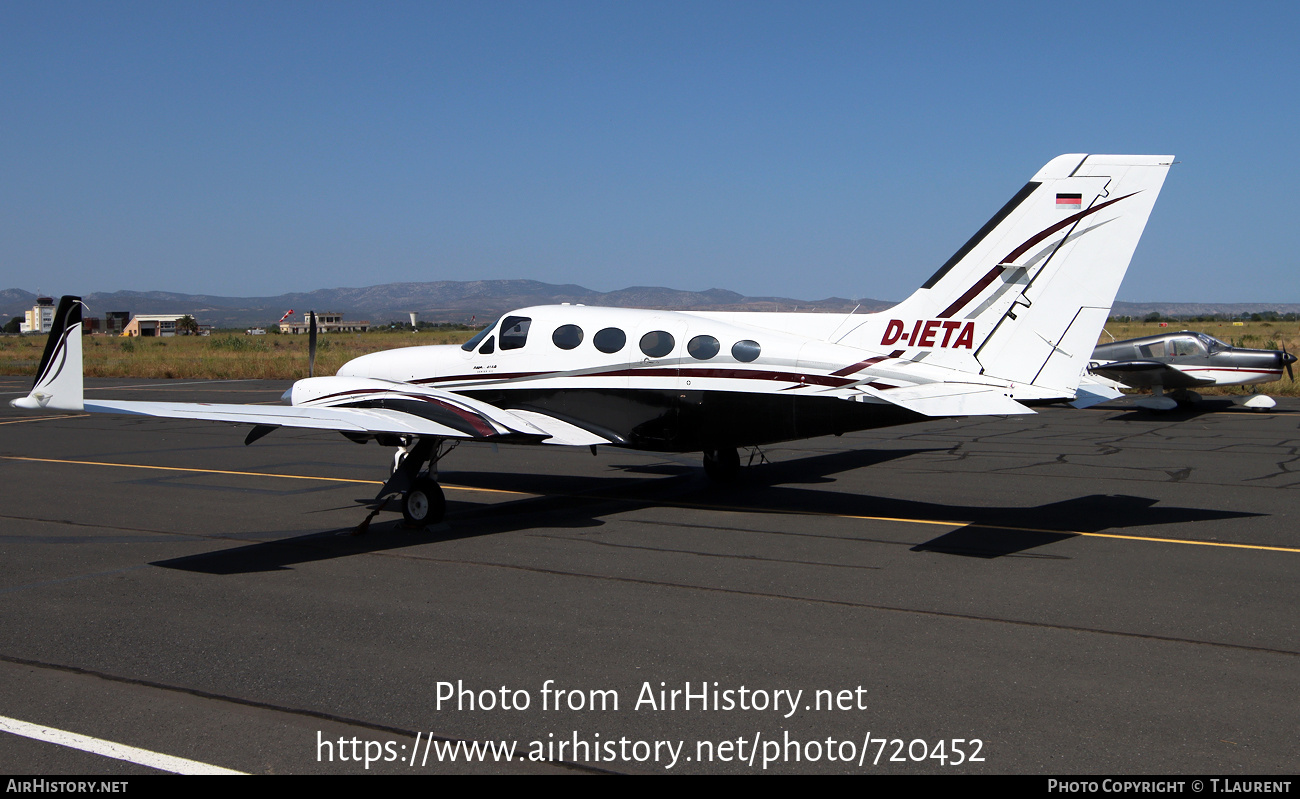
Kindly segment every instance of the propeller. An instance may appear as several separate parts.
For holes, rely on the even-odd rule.
[[[314,363],[316,355],[317,343],[317,325],[315,312],[311,311],[309,314],[309,377],[314,377]]]
[[[1284,343],[1282,346],[1282,361],[1285,365],[1289,378],[1293,383],[1295,380],[1292,365],[1298,358],[1288,353]]]

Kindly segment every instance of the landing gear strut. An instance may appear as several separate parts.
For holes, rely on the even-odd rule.
[[[740,465],[738,451],[734,448],[720,448],[722,449],[705,450],[703,454],[703,464],[706,474],[712,482],[719,484],[726,484],[734,482],[738,476]]]
[[[460,442],[452,441],[445,449],[439,439],[423,437],[413,440],[403,437],[398,450],[394,457],[392,473],[377,495],[376,500],[395,494],[400,494],[402,514],[408,525],[422,527],[437,524],[442,521],[446,510],[445,496],[437,480],[437,462]],[[423,470],[428,462],[428,471]]]

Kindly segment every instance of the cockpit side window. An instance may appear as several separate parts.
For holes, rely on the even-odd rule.
[[[1139,345],[1138,349],[1141,356],[1146,358],[1159,357],[1164,357],[1166,352],[1165,347],[1165,341],[1158,341],[1147,345]]]
[[[486,327],[475,335],[468,341],[462,345],[462,349],[467,352],[472,352],[489,334],[495,328],[496,324],[495,322]]]
[[[1171,342],[1173,351],[1172,354],[1176,356],[1203,356],[1205,353],[1201,345],[1196,339],[1190,338],[1175,339]]]
[[[492,354],[495,350],[495,337],[489,336],[479,350],[479,354]]]
[[[502,322],[499,334],[501,351],[523,348],[526,344],[529,328],[531,324],[531,318],[508,316]]]

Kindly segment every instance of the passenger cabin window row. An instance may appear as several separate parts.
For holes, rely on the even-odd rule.
[[[502,319],[498,336],[488,335],[496,326],[490,325],[463,345],[461,349],[487,354],[494,352],[497,337],[502,351],[522,348],[526,344],[531,318],[509,316]],[[639,341],[640,351],[648,357],[658,358],[668,356],[677,345],[674,336],[667,331],[657,330],[644,334]],[[621,351],[626,345],[627,337],[623,330],[613,327],[601,329],[592,338],[593,346],[602,353],[611,354]],[[720,341],[711,335],[701,334],[690,339],[687,344],[687,353],[696,360],[709,360],[717,356],[721,349]],[[584,331],[578,325],[566,324],[555,329],[552,335],[552,343],[561,350],[574,350],[584,341]],[[752,362],[760,356],[761,346],[751,339],[734,342],[731,348],[732,357],[741,362]]]

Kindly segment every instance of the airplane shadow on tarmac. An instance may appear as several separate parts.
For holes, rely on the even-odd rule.
[[[748,468],[734,486],[710,486],[699,467],[670,463],[623,468],[613,477],[456,471],[443,471],[440,478],[448,485],[525,493],[523,498],[488,504],[448,500],[447,522],[424,530],[407,529],[400,520],[375,523],[361,536],[349,527],[155,562],[150,565],[216,575],[284,570],[298,564],[433,543],[541,528],[584,528],[604,526],[603,516],[649,507],[671,507],[781,515],[946,520],[964,526],[912,547],[911,551],[985,558],[1009,556],[1086,533],[1111,529],[1257,516],[1262,514],[1179,507],[1156,507],[1158,500],[1127,495],[1091,495],[1038,506],[968,506],[826,491],[803,486],[834,481],[833,474],[939,449],[843,451]],[[358,499],[358,511],[375,504],[369,499]]]

